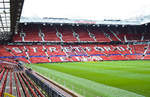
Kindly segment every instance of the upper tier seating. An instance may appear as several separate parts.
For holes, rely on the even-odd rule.
[[[40,26],[32,25],[25,25],[21,28],[20,29],[22,30],[18,30],[18,34],[14,35],[13,39],[15,42],[22,41],[28,42],[39,41],[55,41],[68,42],[93,41],[102,42],[119,41],[123,42],[134,41],[146,41],[150,40],[150,32],[148,27],[146,28],[139,28],[124,26],[126,27],[120,27],[122,26],[117,27],[113,26],[113,27],[102,26],[102,27],[92,26],[86,27],[88,26],[78,26],[60,25],[44,25]]]
[[[54,26],[50,26],[46,27],[46,26],[41,28],[43,29],[41,30],[44,34],[44,37],[45,41],[59,41],[61,40],[57,37],[56,32],[56,28]]]
[[[73,27],[73,31],[79,35],[80,42],[81,41],[94,41],[94,39],[92,39],[87,31],[87,29],[82,27]]]
[[[63,37],[62,36],[63,41],[67,42],[70,41],[74,41],[74,42],[78,40],[73,36],[73,34],[72,29],[70,27],[66,26],[61,26],[63,27],[58,27],[58,32],[61,33]]]
[[[104,33],[105,37],[107,37],[112,41],[119,41],[114,34],[116,33],[114,32],[110,29],[106,28],[103,28],[102,30]]]
[[[22,40],[22,36],[21,38],[20,33],[16,34],[13,36],[13,41],[16,42],[21,42]]]
[[[101,42],[110,42],[109,38],[105,36],[103,32],[102,33],[101,28],[93,27],[87,29],[92,33],[93,33],[96,38],[96,41]]]
[[[23,32],[25,33],[24,41],[26,42],[30,41],[28,42],[35,41],[42,41],[40,36],[39,35],[39,29],[35,28],[31,26],[26,26],[28,27],[25,27]]]

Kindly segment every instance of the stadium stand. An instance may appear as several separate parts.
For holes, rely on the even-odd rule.
[[[150,60],[150,45],[149,47],[150,35],[149,26],[125,26],[103,25],[99,26],[93,25],[82,25],[60,24],[30,23],[20,23],[18,27],[18,32],[13,35],[12,41],[8,42],[4,44],[0,44],[0,87],[1,85],[0,93],[0,97],[4,96],[5,92],[18,97],[43,97],[47,96],[56,97],[63,97],[73,95],[72,97],[78,97],[71,93],[67,91],[58,85],[57,84],[50,86],[50,81],[43,76],[38,74],[30,69],[22,66],[23,64],[42,63],[66,62],[87,61],[101,61],[124,60]]]
[[[9,94],[12,97],[73,97],[82,97],[66,88],[53,81],[34,71],[30,68],[26,68],[24,64],[40,63],[63,62],[88,61],[118,60],[145,60],[150,59],[150,45],[145,43],[141,44],[134,44],[133,42],[145,42],[150,40],[150,35],[149,26],[133,26],[123,27],[119,26],[119,27],[109,25],[104,25],[98,26],[90,24],[82,24],[76,22],[68,24],[66,23],[29,23],[25,22],[25,23],[18,22],[20,18],[23,4],[23,0],[4,0],[0,2],[1,6],[2,5],[0,9],[1,13],[0,40],[0,97],[4,97]],[[127,43],[131,42],[133,43]]]
[[[0,11],[1,12],[0,17],[1,21],[0,32],[0,97],[4,97],[8,95],[11,97],[83,97],[72,91],[76,89],[75,87],[70,85],[73,90],[67,89],[67,85],[64,80],[65,87],[52,80],[36,72],[30,68],[27,68],[25,64],[30,65],[30,64],[41,63],[69,62],[92,61],[102,61],[135,60],[150,60],[150,23],[141,18],[142,19],[136,20],[109,20],[105,19],[101,21],[91,20],[86,20],[63,18],[55,18],[51,17],[39,18],[34,18],[20,17],[23,6],[24,0],[1,0],[0,3],[1,6]],[[81,89],[77,91],[83,92],[82,95],[85,96],[85,91]],[[118,88],[122,91],[126,91],[124,88]],[[48,76],[52,77],[57,76],[53,74]],[[131,90],[132,94],[135,91],[131,89],[128,92]],[[142,95],[138,92],[134,94]],[[93,93],[97,94],[97,91]],[[95,97],[93,96],[88,96],[91,97]],[[103,87],[100,88],[103,89]]]

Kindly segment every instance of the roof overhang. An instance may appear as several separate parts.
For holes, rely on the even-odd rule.
[[[98,21],[94,20],[78,19],[61,18],[47,18],[31,17],[21,17],[20,22],[21,23],[41,23],[56,24],[85,24],[89,25],[87,24],[96,25],[141,25],[146,24],[150,22],[150,18],[145,20],[145,19],[143,20],[139,19],[119,20],[112,20],[108,19],[102,20],[96,20]]]

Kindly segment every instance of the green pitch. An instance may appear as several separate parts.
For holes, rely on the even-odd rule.
[[[139,97],[150,97],[150,61],[146,60],[144,61],[141,60],[137,61],[113,61],[93,62],[79,62],[59,63],[38,64],[29,64],[28,66],[32,68],[34,70],[46,76],[51,79],[52,79],[70,89],[76,92],[81,95],[88,97]]]

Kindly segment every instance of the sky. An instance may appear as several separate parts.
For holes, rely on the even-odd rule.
[[[97,20],[110,19],[127,19],[140,16],[149,15],[150,15],[150,0],[25,0],[24,3],[22,14],[23,17],[41,17],[39,18],[46,17],[62,18],[81,19]]]

